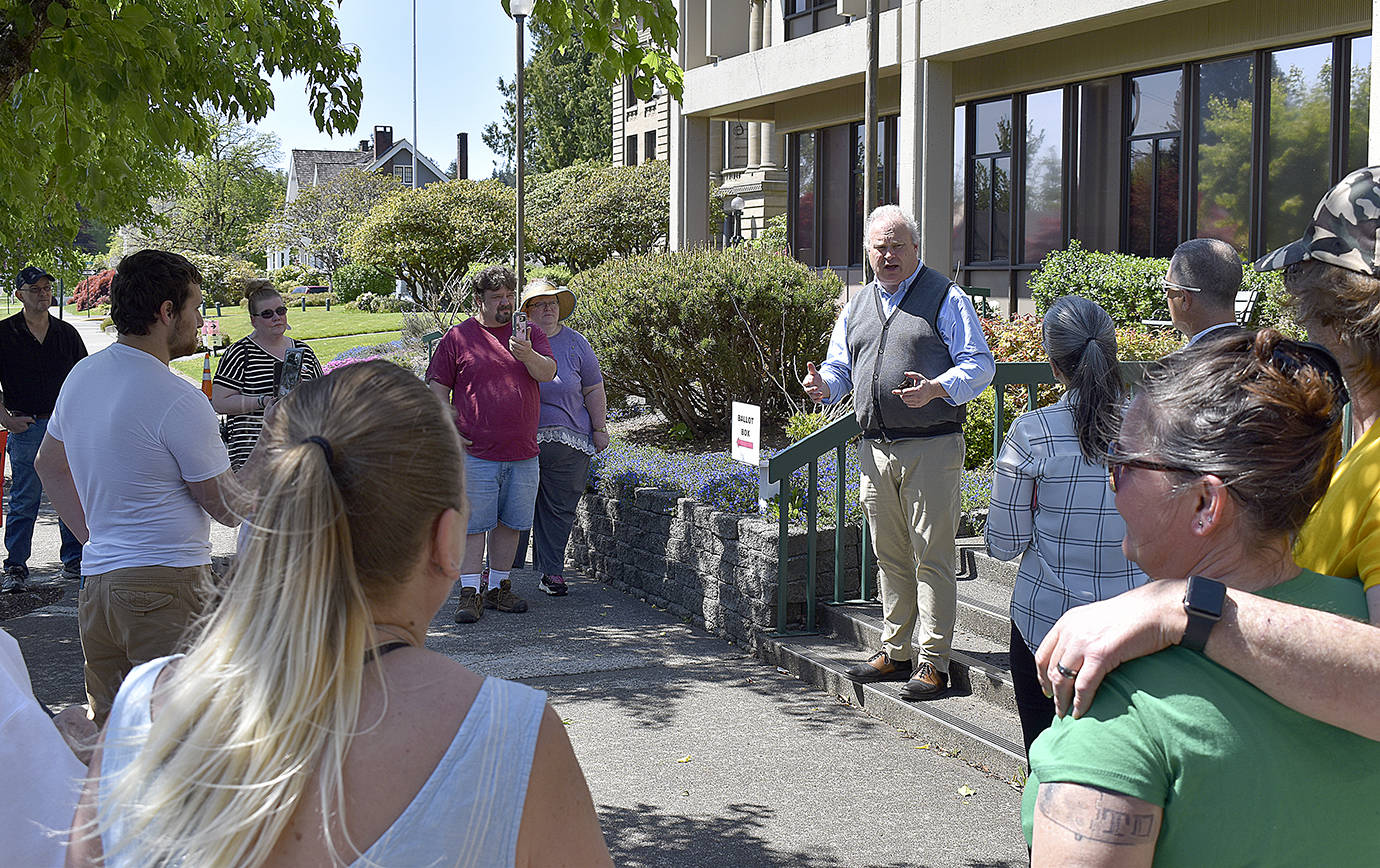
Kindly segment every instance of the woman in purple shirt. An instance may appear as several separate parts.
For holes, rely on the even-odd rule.
[[[521,299],[521,309],[526,312],[532,325],[542,329],[550,343],[557,366],[556,379],[540,384],[541,402],[538,434],[540,479],[532,531],[534,568],[541,573],[540,587],[547,595],[562,596],[568,592],[563,575],[565,552],[579,498],[585,490],[591,456],[608,447],[607,404],[601,369],[589,342],[578,332],[561,324],[575,308],[576,298],[572,291],[542,278],[528,283]],[[522,535],[514,565],[525,562],[528,534]]]

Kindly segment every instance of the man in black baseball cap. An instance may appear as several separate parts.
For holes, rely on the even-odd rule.
[[[0,424],[8,431],[6,448],[12,470],[9,512],[4,523],[5,556],[0,591],[13,594],[27,590],[28,567],[33,531],[43,490],[34,462],[63,382],[74,365],[88,354],[85,345],[75,327],[49,314],[54,280],[44,269],[28,266],[15,277],[15,293],[22,306],[21,312],[0,321]],[[63,578],[74,580],[81,575],[82,545],[66,525],[59,521]]]

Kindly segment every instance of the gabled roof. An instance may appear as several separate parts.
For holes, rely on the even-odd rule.
[[[404,138],[395,143],[390,149],[373,162],[371,168],[376,169],[383,165],[396,154],[405,147],[411,153],[413,149],[410,142]],[[425,165],[439,180],[447,180],[447,174],[432,161],[419,151],[415,151],[418,163]]]
[[[291,153],[291,165],[297,188],[302,189],[326,182],[349,167],[368,168],[374,163],[372,151],[354,150],[325,150],[293,149]]]

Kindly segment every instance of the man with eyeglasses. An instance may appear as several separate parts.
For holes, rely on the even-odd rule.
[[[1242,281],[1243,270],[1241,259],[1231,245],[1218,239],[1200,238],[1187,241],[1177,247],[1171,259],[1167,274],[1161,281],[1173,326],[1193,344],[1207,335],[1220,330],[1237,326],[1235,315],[1235,298]]]
[[[19,313],[0,321],[0,423],[7,431],[7,451],[11,467],[10,509],[5,522],[5,557],[0,591],[17,594],[28,589],[28,562],[43,486],[33,466],[62,384],[75,364],[88,355],[85,345],[74,326],[50,315],[54,278],[39,267],[28,266],[16,275],[16,296],[23,307]],[[59,521],[63,579],[74,580],[81,575],[82,544],[64,522]]]
[[[517,317],[516,274],[505,266],[493,266],[479,273],[472,282],[476,315],[451,328],[440,340],[424,377],[431,389],[455,409],[456,424],[465,447],[466,488],[470,505],[465,552],[460,572],[461,591],[454,620],[463,624],[478,622],[486,608],[509,613],[527,612],[528,603],[511,590],[510,574],[521,532],[532,528],[539,481],[539,448],[537,438],[540,409],[540,383],[555,379],[557,364],[548,338],[541,329],[527,324],[525,312]],[[487,554],[488,569],[480,572]]]
[[[883,624],[880,651],[845,671],[854,682],[904,681],[900,695],[909,701],[938,698],[949,686],[948,670],[956,614],[955,539],[960,509],[959,491],[964,459],[964,405],[987,387],[996,371],[994,361],[969,296],[945,276],[920,262],[918,226],[899,207],[887,204],[874,210],[865,223],[865,247],[876,278],[844,308],[833,330],[826,359],[817,371],[812,362],[801,385],[812,401],[833,403],[853,391],[855,412],[862,431],[860,495],[878,562]]]

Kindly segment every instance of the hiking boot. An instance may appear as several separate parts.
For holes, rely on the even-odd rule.
[[[528,603],[522,598],[511,591],[511,582],[508,578],[500,582],[498,587],[490,589],[483,596],[483,604],[485,608],[492,608],[502,612],[515,613],[527,612]]]
[[[20,593],[30,590],[27,583],[28,573],[26,568],[18,566],[5,567],[3,579],[0,583],[0,593]]]
[[[459,602],[454,616],[456,623],[462,624],[475,623],[483,616],[483,599],[476,589],[466,587],[462,587]]]
[[[910,661],[889,658],[884,651],[879,651],[866,661],[849,667],[844,674],[851,680],[858,683],[871,683],[885,681],[906,681],[910,674]]]
[[[543,574],[539,586],[542,591],[551,596],[565,596],[568,592],[568,587],[562,575],[558,574]]]

